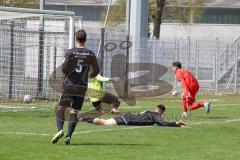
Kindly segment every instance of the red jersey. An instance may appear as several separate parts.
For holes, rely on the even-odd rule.
[[[184,92],[187,93],[191,92],[189,93],[193,94],[191,93],[195,93],[197,92],[199,88],[199,84],[197,80],[191,72],[187,70],[183,69],[177,69],[175,74],[176,78],[180,81],[184,88]]]

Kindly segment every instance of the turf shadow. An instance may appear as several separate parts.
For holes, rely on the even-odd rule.
[[[216,117],[212,117],[208,116],[210,117],[206,116],[208,117],[198,117],[196,118],[207,119],[230,119],[232,117],[226,117],[222,116]]]
[[[74,143],[70,145],[73,146],[132,146],[137,147],[135,146],[150,147],[158,147],[163,146],[161,147],[166,146],[174,146],[172,145],[166,145],[150,144],[145,144],[129,143]]]

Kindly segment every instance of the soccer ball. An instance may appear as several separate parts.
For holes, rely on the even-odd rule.
[[[25,95],[23,101],[26,103],[31,103],[33,99],[31,95]]]
[[[174,90],[173,92],[172,90],[172,96],[177,96],[178,95],[178,91]]]

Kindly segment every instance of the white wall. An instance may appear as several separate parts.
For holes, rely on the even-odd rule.
[[[240,37],[240,25],[216,24],[195,24],[191,25],[177,24],[164,23],[161,27],[161,38],[182,38],[184,39],[188,37],[188,35],[191,39],[208,40],[216,40],[216,36],[217,37],[221,40],[226,41],[233,41],[239,37]],[[153,25],[151,23],[151,30],[153,29]]]

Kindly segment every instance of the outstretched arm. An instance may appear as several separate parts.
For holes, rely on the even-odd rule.
[[[111,81],[111,79],[106,77],[104,77],[99,74],[96,76],[96,78],[97,80],[103,82],[107,82]]]
[[[158,121],[157,124],[161,126],[175,127],[180,127],[180,125],[177,125],[177,122],[172,122],[162,121]]]
[[[157,116],[155,120],[156,121],[156,125],[157,124],[160,126],[175,127],[181,127],[187,125],[185,123],[181,121],[173,122],[164,121],[161,117],[162,116]]]

